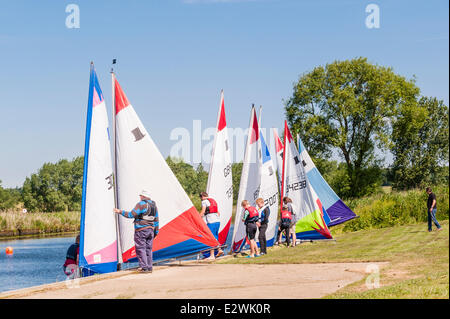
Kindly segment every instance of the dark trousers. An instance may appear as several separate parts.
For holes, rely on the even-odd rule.
[[[290,244],[290,237],[289,235],[290,225],[285,225],[283,228],[283,225],[280,225],[280,231],[282,234],[283,230],[285,233],[286,243],[288,247]]]
[[[135,231],[134,237],[136,253],[139,263],[140,267],[145,270],[152,270],[153,263],[152,250],[154,235],[154,230],[151,228],[147,228],[139,231]]]
[[[261,224],[261,225],[259,228],[259,234],[258,238],[260,246],[261,253],[267,254],[266,253],[268,252],[266,251],[267,247],[266,236],[267,224]]]

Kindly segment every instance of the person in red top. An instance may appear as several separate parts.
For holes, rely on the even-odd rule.
[[[280,231],[279,236],[281,237],[282,232],[284,231],[285,233],[286,243],[288,248],[290,245],[290,231],[292,220],[292,215],[290,211],[288,210],[288,206],[284,205],[281,210],[280,215]]]
[[[244,209],[244,214],[242,220],[246,226],[247,237],[250,243],[250,254],[247,258],[259,257],[258,248],[255,239],[256,232],[258,227],[260,227],[259,218],[259,213],[257,209],[249,204],[248,200],[244,200],[241,204]]]
[[[76,242],[69,247],[66,254],[66,259],[64,264],[63,265],[63,270],[66,275],[72,278],[76,277],[76,271],[78,267],[79,255],[79,246],[80,236],[79,234],[76,238]]]

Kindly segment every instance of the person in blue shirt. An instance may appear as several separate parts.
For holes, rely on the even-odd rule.
[[[144,190],[140,194],[140,200],[133,209],[129,212],[115,208],[114,207],[114,212],[128,218],[134,218],[134,224],[135,232],[134,237],[136,252],[141,272],[152,272],[153,266],[153,258],[152,253],[153,241],[159,231],[158,210],[155,202],[150,199],[150,195],[148,191]]]
[[[266,205],[265,207],[264,203],[264,199],[262,198],[258,198],[257,200],[256,198],[256,203],[259,209],[259,233],[258,238],[260,246],[260,254],[262,255],[267,254],[267,249],[266,232],[268,225],[270,213],[270,208]]]

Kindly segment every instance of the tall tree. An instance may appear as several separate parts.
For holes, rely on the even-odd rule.
[[[449,108],[442,101],[435,98],[422,97],[416,107],[405,106],[401,109],[399,115],[393,122],[393,132],[392,137],[393,141],[392,150],[394,157],[394,161],[392,168],[394,181],[393,186],[400,189],[405,189],[425,186],[425,184],[435,184],[440,182],[444,182],[448,175],[443,174],[442,169],[448,167],[449,155]]]
[[[366,58],[356,58],[351,60],[339,61],[315,68],[310,72],[302,75],[294,86],[294,92],[292,97],[286,101],[285,110],[287,119],[294,133],[300,133],[303,141],[313,158],[323,159],[330,158],[334,149],[338,149],[339,155],[345,160],[350,189],[349,196],[355,197],[365,195],[373,191],[382,181],[380,164],[383,158],[376,155],[376,149],[382,152],[389,150],[391,129],[390,119],[395,116],[403,105],[412,105],[416,103],[419,91],[414,82],[394,73],[391,68],[374,65],[368,62]]]

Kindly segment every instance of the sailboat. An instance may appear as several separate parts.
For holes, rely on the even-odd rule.
[[[112,212],[114,204],[113,172],[110,147],[110,138],[106,106],[93,63],[90,64],[90,77],[86,127],[84,159],[80,232],[79,266],[83,271],[83,275],[116,271],[117,267],[117,243],[115,218]]]
[[[118,82],[114,73],[112,73],[114,104],[113,108],[115,140],[115,178],[117,207],[130,211],[139,200],[139,193],[143,188],[150,192],[152,200],[156,202],[159,215],[159,233],[153,244],[153,257],[155,261],[186,255],[217,247],[219,244],[207,226],[201,218],[197,210],[173,173],[142,123]],[[128,262],[136,260],[136,254],[133,237],[134,233],[133,220],[118,215],[119,255],[123,262]]]
[[[246,243],[246,228],[244,222],[242,221],[243,211],[240,203],[244,200],[248,200],[252,206],[255,206],[255,200],[259,197],[261,174],[261,166],[258,156],[259,130],[258,121],[254,106],[252,106],[250,120],[249,129],[247,138],[239,189],[234,226],[232,241],[232,252],[236,253],[240,252]]]
[[[278,200],[279,195],[277,182],[276,171],[268,147],[261,130],[260,129],[259,149],[260,173],[261,177],[259,190],[259,197],[264,198],[264,206],[269,207],[270,211],[269,220],[266,232],[267,247],[270,247],[274,245],[277,222],[279,201]],[[258,235],[255,238],[258,243]],[[261,115],[259,120],[261,121]]]
[[[231,222],[233,202],[232,167],[228,132],[225,113],[224,94],[223,89],[221,95],[219,111],[218,113],[216,131],[213,144],[211,161],[206,191],[211,198],[215,199],[218,205],[220,222],[218,240],[221,245],[225,244],[229,233]]]
[[[285,122],[284,140],[283,151],[283,160],[281,198],[285,196],[290,197],[296,209],[296,223],[295,227],[297,239],[333,239],[325,220],[328,216],[319,198],[314,190],[311,186],[307,177],[299,154],[286,121]]]
[[[356,214],[345,204],[329,185],[316,167],[301,140],[299,135],[297,135],[298,148],[305,172],[312,187],[320,198],[329,218],[328,226],[334,226],[355,218]]]

